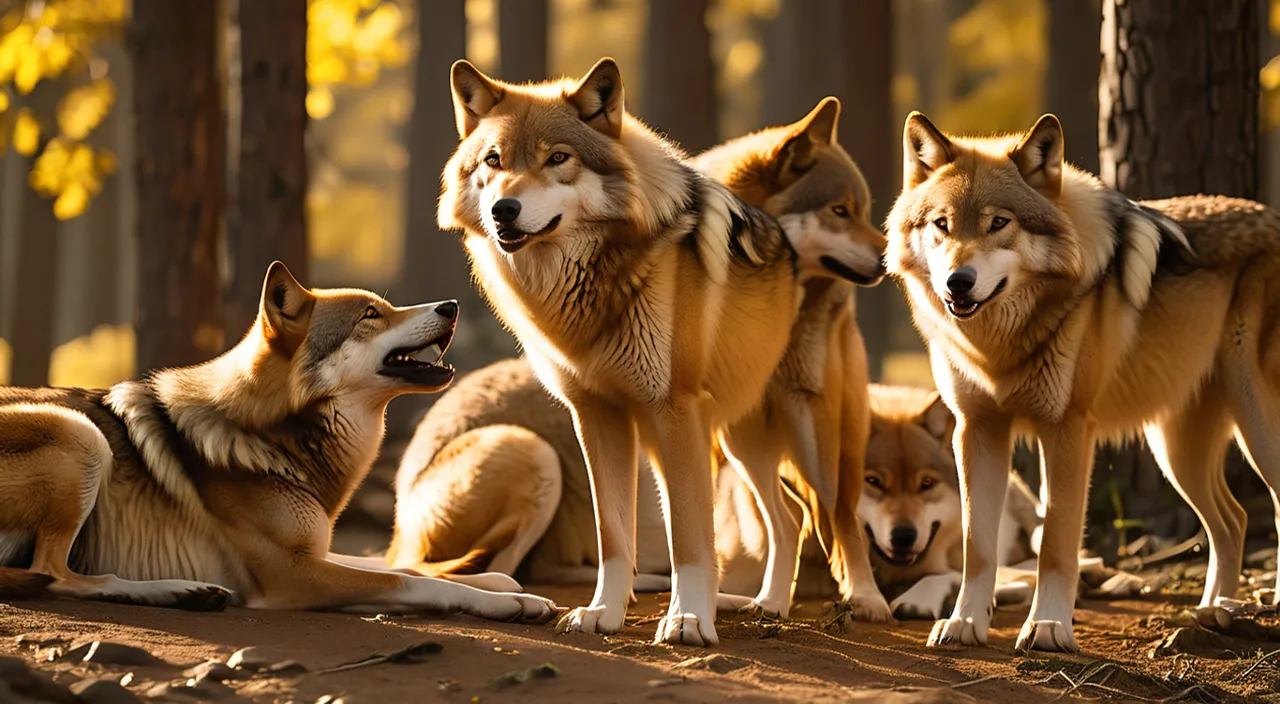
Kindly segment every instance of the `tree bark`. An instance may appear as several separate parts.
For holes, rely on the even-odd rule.
[[[239,0],[240,92],[239,147],[232,212],[228,217],[227,240],[231,273],[224,304],[226,330],[231,344],[256,319],[263,275],[273,260],[283,261],[304,285],[309,281],[305,212],[307,161],[305,148],[307,79],[306,63],[307,0]]]
[[[711,53],[711,37],[706,21],[709,0],[650,0],[648,14],[642,115],[647,122],[679,143],[691,154],[713,147],[717,141],[716,73]]]
[[[1134,199],[1149,199],[1201,193],[1257,198],[1258,190],[1260,12],[1257,0],[1105,0],[1101,35],[1102,69],[1099,86],[1100,174],[1104,181]],[[1152,531],[1162,534],[1189,534],[1198,523],[1189,509],[1173,496],[1149,453],[1136,446],[1118,449],[1104,448],[1098,453],[1098,466],[1110,467],[1111,479],[1123,487],[1126,515],[1150,519]],[[1244,471],[1238,454],[1234,454],[1228,470],[1232,482],[1249,481],[1253,473]]]
[[[1046,111],[1055,113],[1064,128],[1067,161],[1092,173],[1097,173],[1099,166],[1099,139],[1098,86],[1101,56],[1100,38],[1102,11],[1101,0],[1049,0],[1049,56],[1047,78]]]
[[[1104,180],[1133,198],[1158,198],[1202,192],[1254,198],[1258,195],[1259,10],[1256,0],[1107,0],[1102,35],[1103,73],[1100,85],[1101,175]]]
[[[778,14],[762,28],[765,63],[762,73],[764,98],[761,113],[763,127],[784,124],[797,120],[838,87],[847,69],[858,70],[830,59],[830,47],[846,46],[851,40],[840,33],[848,24],[832,19],[842,17],[841,6],[860,16],[862,2],[845,2],[841,0],[800,0],[780,3]]]
[[[161,367],[185,365],[206,360],[223,350],[224,331],[219,301],[218,238],[223,196],[224,129],[217,72],[218,4],[207,0],[134,0],[130,37],[134,71],[138,197],[139,279],[136,332],[138,372]]]
[[[548,0],[498,0],[497,17],[499,40],[498,77],[509,82],[528,82],[541,81],[548,78],[548,51],[549,13]]]

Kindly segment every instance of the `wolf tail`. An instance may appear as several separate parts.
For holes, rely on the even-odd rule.
[[[488,566],[494,555],[488,548],[476,548],[461,557],[437,562],[424,562],[412,567],[413,570],[425,576],[436,577],[444,575],[455,575],[476,574],[482,572]]]
[[[36,598],[48,594],[47,588],[56,579],[49,575],[24,569],[9,567],[0,567],[0,599]]]

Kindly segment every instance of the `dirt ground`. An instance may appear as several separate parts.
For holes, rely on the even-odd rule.
[[[1183,641],[1201,654],[1151,657],[1155,645],[1174,632],[1180,608],[1168,599],[1084,604],[1077,612],[1076,632],[1084,651],[1080,656],[1015,655],[1011,650],[1026,609],[998,610],[988,648],[932,652],[923,646],[930,624],[918,621],[892,626],[855,625],[846,632],[827,633],[816,625],[824,605],[804,602],[787,623],[755,621],[736,615],[720,619],[721,645],[709,650],[651,644],[657,618],[665,609],[667,595],[642,595],[619,636],[557,635],[553,627],[495,623],[462,616],[430,618],[230,610],[220,613],[190,613],[161,609],[66,601],[20,601],[0,606],[0,655],[16,656],[65,685],[93,677],[124,679],[130,691],[142,695],[164,682],[184,683],[183,669],[213,658],[224,660],[242,646],[255,646],[271,661],[295,660],[308,670],[299,674],[261,674],[244,681],[228,681],[219,701],[316,702],[328,695],[347,704],[370,702],[714,702],[825,702],[866,698],[876,701],[961,701],[1050,702],[1066,696],[1118,701],[1280,701],[1280,658],[1263,655],[1280,647],[1280,622],[1274,619],[1249,620],[1251,639],[1219,635],[1192,625]],[[88,665],[59,654],[85,638],[140,646],[168,664],[128,667]],[[327,674],[320,670],[428,641],[443,647],[413,662],[376,664]],[[587,603],[590,588],[529,588],[567,606]],[[213,698],[183,696],[179,687],[154,700],[186,702]],[[528,670],[547,663],[544,675],[519,681]]]

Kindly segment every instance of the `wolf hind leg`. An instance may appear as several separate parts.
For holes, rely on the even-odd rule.
[[[111,475],[113,456],[108,441],[89,419],[76,411],[53,406],[12,406],[0,409],[0,428],[4,428],[4,438],[18,448],[0,464],[0,482],[11,491],[20,483],[32,499],[27,504],[34,535],[34,550],[30,572],[53,578],[45,588],[49,594],[79,598],[200,610],[223,609],[232,593],[215,585],[182,580],[130,581],[111,575],[85,576],[72,571],[68,564],[71,547],[95,507],[100,487]]]
[[[1244,511],[1226,489],[1224,474],[1225,451],[1231,435],[1231,419],[1224,404],[1220,387],[1211,382],[1189,406],[1163,421],[1146,429],[1146,436],[1159,465],[1175,488],[1197,514],[1209,538],[1210,550],[1206,584],[1200,606],[1212,606],[1218,598],[1234,598],[1241,569],[1244,526],[1240,518]]]
[[[1246,459],[1268,487],[1273,503],[1276,526],[1280,532],[1280,403],[1276,396],[1277,386],[1264,379],[1256,367],[1228,369],[1223,367],[1229,406],[1237,425],[1236,439]],[[1273,603],[1280,604],[1280,584],[1278,584]],[[1235,564],[1237,577],[1242,558],[1237,555]],[[1228,598],[1236,596],[1233,591],[1219,595]],[[1206,590],[1206,599],[1202,601],[1202,606],[1211,604]],[[1241,521],[1240,528],[1242,550],[1244,526]],[[1221,492],[1229,497],[1224,480]],[[1239,508],[1232,497],[1232,506]],[[1244,514],[1242,508],[1237,515]]]

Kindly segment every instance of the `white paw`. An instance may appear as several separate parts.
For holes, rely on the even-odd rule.
[[[464,610],[482,617],[495,620],[518,621],[529,623],[543,623],[549,621],[559,610],[553,601],[533,595],[514,593],[503,594],[485,592],[486,597],[480,608],[474,610],[468,609]]]
[[[578,632],[587,633],[613,634],[620,631],[625,617],[625,610],[618,610],[617,614],[609,613],[610,609],[606,606],[590,606],[574,608],[562,616],[556,627],[557,632],[562,633]]]
[[[768,598],[761,599],[757,598],[740,607],[739,612],[767,618],[787,618],[790,604],[779,600]]]
[[[718,644],[718,640],[713,623],[706,622],[695,615],[686,613],[682,614],[667,615],[659,622],[654,643],[661,643],[705,647]]]
[[[513,578],[505,574],[497,572],[488,572],[471,575],[452,575],[446,578],[452,581],[488,591],[510,593],[523,593],[523,587]]]
[[[984,619],[982,623],[978,623],[974,618],[953,618],[936,621],[927,642],[927,647],[934,648],[942,646],[955,645],[971,646],[986,645],[989,619]]]
[[[1015,646],[1016,650],[1023,651],[1033,650],[1051,652],[1079,652],[1079,647],[1070,626],[1058,621],[1041,621],[1029,620],[1024,623]]]
[[[890,623],[893,619],[892,611],[882,594],[877,591],[870,594],[855,594],[843,602],[842,607],[853,620],[871,623]]]
[[[894,617],[901,620],[912,620],[939,619],[944,605],[942,601],[930,602],[919,600],[909,590],[891,603],[890,608]]]

